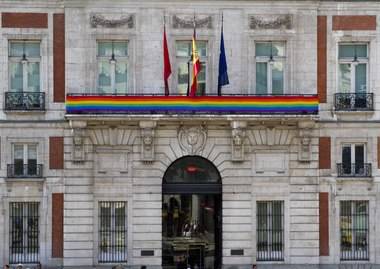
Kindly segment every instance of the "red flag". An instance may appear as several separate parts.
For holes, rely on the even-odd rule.
[[[195,29],[194,27],[194,32],[192,40],[192,65],[193,70],[192,75],[192,81],[190,93],[190,96],[195,96],[197,91],[197,77],[201,70],[201,64],[197,50],[196,45],[196,34]]]
[[[171,67],[169,54],[167,42],[166,33],[166,28],[164,24],[163,48],[163,52],[164,66],[164,73],[165,91],[165,95],[169,95],[169,88],[168,79],[171,74]]]

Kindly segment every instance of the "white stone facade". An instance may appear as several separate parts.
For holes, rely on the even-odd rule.
[[[378,139],[380,132],[380,113],[377,109],[380,101],[380,2],[276,1],[193,1],[119,0],[115,1],[53,0],[0,0],[0,12],[34,12],[48,13],[48,29],[0,28],[0,101],[9,86],[8,53],[8,40],[41,39],[41,86],[46,95],[46,112],[4,112],[4,103],[0,103],[0,264],[9,263],[9,203],[16,201],[36,201],[40,203],[39,237],[40,247],[40,261],[44,268],[111,268],[112,264],[99,264],[98,259],[98,201],[127,201],[128,267],[162,268],[162,181],[165,171],[175,160],[188,155],[199,155],[211,161],[219,171],[222,179],[222,268],[251,268],[254,263],[260,268],[340,268],[361,264],[365,268],[380,268],[380,230],[376,224],[380,219],[380,176],[378,164]],[[210,18],[211,26],[197,29],[198,39],[208,41],[207,91],[215,94],[217,90],[220,29],[222,13],[224,18],[224,35],[230,82],[222,91],[229,94],[255,94],[255,41],[286,41],[285,94],[317,95],[317,16],[327,16],[327,103],[319,104],[319,115],[66,115],[64,103],[53,103],[53,13],[65,13],[66,93],[96,94],[97,80],[96,40],[129,40],[128,87],[131,93],[155,94],[164,92],[162,57],[163,21],[166,17],[169,48],[173,72],[170,81],[170,88],[176,88],[175,40],[191,40],[192,28],[177,28],[174,24],[174,15],[184,20],[196,14],[197,18]],[[339,42],[364,42],[369,44],[369,87],[374,96],[374,112],[334,112],[334,95],[337,91],[337,50]],[[369,259],[365,261],[340,261],[339,202],[344,200],[369,200]],[[257,262],[256,201],[284,200],[284,260],[279,262]],[[10,180],[7,176],[7,165],[13,161],[12,143],[38,143],[37,160],[43,165],[43,178],[38,180]],[[343,143],[363,143],[366,147],[366,161],[372,164],[370,178],[338,178],[336,164],[342,162],[341,149]],[[63,258],[52,258],[52,193],[64,193],[64,229]],[[375,15],[377,19],[377,31],[332,31],[332,15]],[[319,192],[329,192],[329,256],[320,256],[319,231]],[[49,170],[49,139],[52,135],[64,137],[64,170]],[[194,151],[183,148],[178,132],[182,128],[201,128],[206,132],[204,144]],[[253,16],[260,18],[279,18],[290,15],[290,26],[282,26],[277,29],[256,29],[250,25]],[[319,137],[331,137],[331,169],[319,169]],[[111,28],[91,25],[90,18],[96,14],[114,20],[131,16],[133,23]],[[242,151],[235,153],[234,139],[236,127],[244,129]],[[147,148],[143,140],[147,136],[153,139],[152,148]],[[244,249],[244,254],[239,256],[230,255],[233,249]],[[141,256],[141,250],[153,250],[154,256]]]

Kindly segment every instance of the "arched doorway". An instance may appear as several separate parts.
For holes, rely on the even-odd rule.
[[[179,269],[191,267],[193,269],[216,269],[221,268],[222,235],[221,210],[222,188],[221,178],[217,169],[211,162],[204,158],[199,156],[185,156],[172,163],[166,171],[164,175],[162,189],[163,196],[162,201],[162,264],[163,268],[174,268]]]

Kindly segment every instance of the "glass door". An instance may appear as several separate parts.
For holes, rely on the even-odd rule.
[[[163,240],[163,267],[180,269],[182,268],[203,269],[210,269],[219,268],[220,228],[220,195],[214,194],[163,194],[162,214]]]

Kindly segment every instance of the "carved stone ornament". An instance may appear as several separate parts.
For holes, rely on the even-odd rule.
[[[172,20],[172,25],[174,29],[193,29],[194,27],[194,16],[184,15],[185,16],[173,15]],[[213,27],[213,23],[212,16],[208,15],[209,16],[196,16],[195,19],[195,25],[197,29],[204,28],[208,29],[212,29]]]
[[[207,139],[207,131],[205,127],[203,126],[181,126],[178,133],[178,139],[180,147],[188,154],[191,155],[195,155],[200,154],[204,147]]]
[[[105,28],[117,28],[125,26],[128,28],[134,28],[135,23],[134,16],[135,15],[126,15],[110,14],[104,15],[106,14],[100,15],[102,14],[91,14],[90,17],[90,24],[92,28],[104,27]]]
[[[249,25],[250,29],[257,30],[279,29],[292,29],[292,15],[286,14],[288,15],[251,15],[249,18]]]
[[[311,161],[312,157],[312,147],[311,143],[312,139],[311,140],[312,134],[312,129],[314,126],[314,122],[304,121],[306,122],[299,122],[298,126],[299,128],[299,136],[300,141],[299,146],[298,157],[299,161],[303,162],[307,162]]]
[[[81,162],[85,161],[85,156],[84,137],[84,129],[76,128],[72,130],[73,134],[73,149],[72,153],[73,161],[76,162]]]
[[[245,122],[237,121],[233,121],[235,122],[231,122],[232,132],[231,149],[232,157],[232,161],[244,161],[244,153],[245,149],[244,147],[246,135],[246,131],[247,123]]]
[[[146,121],[142,121],[144,122],[140,122],[141,134],[141,160],[143,161],[150,162],[154,161],[154,152],[155,154],[154,145],[154,138],[156,123],[154,122]]]

